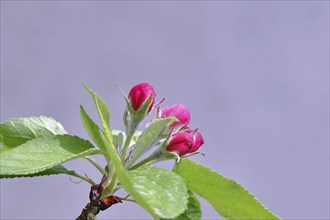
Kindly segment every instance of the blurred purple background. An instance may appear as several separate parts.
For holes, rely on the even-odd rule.
[[[329,1],[323,1],[178,1],[163,1],[159,2],[143,1],[58,1],[1,1],[1,121],[14,117],[48,115],[60,121],[69,132],[87,138],[79,116],[79,104],[83,104],[96,121],[97,115],[91,99],[81,85],[82,80],[105,99],[111,111],[113,128],[123,129],[121,118],[126,103],[116,88],[117,84],[127,93],[134,84],[148,81],[157,91],[158,99],[167,98],[163,106],[182,102],[190,108],[192,116],[191,128],[198,127],[205,137],[206,145],[201,149],[206,157],[196,156],[194,159],[239,182],[252,192],[266,207],[285,219],[329,219]],[[74,219],[88,201],[89,185],[83,183],[76,185],[70,182],[68,176],[57,176],[26,179],[1,180],[1,219]],[[99,215],[100,219],[139,219],[152,218],[136,204],[126,203],[117,205]],[[81,159],[65,165],[70,168],[74,168],[98,180],[100,177],[91,165]],[[207,202],[202,201],[204,219],[221,219]]]

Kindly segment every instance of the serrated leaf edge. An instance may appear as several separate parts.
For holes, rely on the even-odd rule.
[[[202,164],[198,163],[198,165],[202,166],[202,167],[210,170],[211,172],[221,176],[222,177],[227,180],[232,181],[239,185],[243,190],[244,191],[251,196],[261,205],[264,210],[268,212],[268,213],[273,215],[279,219],[282,219],[274,213],[263,205],[255,196],[238,182],[232,179],[226,177],[220,174],[208,167]],[[216,202],[212,201],[212,199],[206,201],[210,201],[208,202],[212,203],[216,204]]]
[[[15,173],[1,173],[1,168],[0,171],[0,175],[26,175],[33,174],[44,171],[57,165],[59,165],[70,160],[76,159],[86,154],[91,156],[91,152],[95,151],[95,153],[99,151],[96,147],[89,149],[74,156],[68,158],[64,160],[62,160],[57,163],[52,163],[48,165],[43,166],[38,168],[37,170],[32,168],[31,171],[33,172],[20,172],[19,174]],[[82,139],[82,138],[78,136],[68,135],[68,136],[73,137],[77,137],[89,143],[93,146],[88,140]],[[44,137],[40,137],[42,138],[37,138],[30,140],[23,144],[23,145],[29,142],[39,139],[46,138]],[[56,136],[65,136],[67,135],[53,135]],[[16,146],[15,150],[17,148]],[[20,146],[22,146],[21,144]],[[10,151],[9,149],[8,151]],[[5,152],[7,152],[6,150]],[[1,152],[0,154],[1,156]],[[45,168],[46,167],[48,168]]]
[[[3,179],[8,179],[25,178],[30,178],[39,177],[55,175],[59,175],[64,174],[72,176],[75,176],[71,174],[69,174],[70,171],[76,173],[72,170],[68,170],[69,172],[56,173],[50,174],[46,174],[34,176],[30,176],[30,174],[14,175],[10,175],[6,174],[4,175],[0,175],[0,178]],[[33,174],[37,174],[35,173],[31,173],[31,175]],[[44,171],[39,171],[42,172]],[[37,173],[39,173],[38,171]]]

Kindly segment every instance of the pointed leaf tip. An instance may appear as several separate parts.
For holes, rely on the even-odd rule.
[[[175,172],[179,174],[186,182],[187,186],[194,192],[209,202],[219,214],[228,219],[280,219],[280,218],[267,209],[246,189],[233,180],[226,178],[212,170],[202,165],[188,159],[182,159],[175,167]]]

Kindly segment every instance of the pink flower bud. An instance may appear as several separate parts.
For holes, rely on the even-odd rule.
[[[204,144],[204,140],[202,136],[199,132],[190,130],[187,130],[187,132],[192,134],[193,135],[194,143],[192,148],[190,152],[191,153],[196,151]]]
[[[174,134],[173,134],[169,143],[167,147],[166,148],[167,151],[175,151],[180,156],[181,156],[187,153],[192,149],[194,142],[192,134],[191,134],[187,132],[179,132]]]
[[[190,121],[190,113],[187,107],[181,104],[177,104],[169,106],[161,110],[161,118],[168,117],[174,117],[178,119],[180,121],[172,123],[171,127],[180,127],[188,125]]]
[[[203,137],[202,136],[199,132],[191,130],[187,130],[176,133],[173,134],[169,143],[167,147],[166,148],[167,151],[173,151],[177,152],[179,156],[181,156],[188,153],[192,153],[198,150],[204,143]]]
[[[128,97],[131,102],[132,108],[136,111],[140,109],[140,108],[150,96],[151,94],[152,96],[152,100],[148,110],[149,113],[152,108],[154,103],[155,96],[155,92],[152,86],[151,86],[147,83],[141,83],[134,86],[129,93]]]

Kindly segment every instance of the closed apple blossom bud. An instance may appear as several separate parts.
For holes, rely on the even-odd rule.
[[[172,151],[176,152],[179,156],[181,156],[185,154],[190,152],[194,144],[194,142],[193,135],[190,133],[185,131],[181,131],[183,132],[174,133],[171,138],[169,143],[166,148],[167,151]]]
[[[176,133],[174,133],[171,138],[169,143],[166,148],[167,151],[172,151],[176,152],[180,156],[181,156],[188,153],[192,153],[198,150],[204,143],[203,137],[202,136],[199,132],[192,130],[187,130]]]
[[[186,126],[189,124],[190,120],[190,113],[187,107],[181,104],[177,104],[169,106],[161,110],[160,116],[161,118],[168,117],[174,117],[178,119],[180,121],[175,122],[171,125],[172,129],[174,127],[179,127]]]
[[[152,95],[152,99],[151,103],[148,108],[148,111],[149,113],[152,108],[154,103],[155,96],[155,92],[152,86],[151,86],[147,83],[141,83],[134,86],[129,93],[128,97],[131,103],[131,105],[134,110],[134,111],[138,111],[141,107],[148,99],[150,96],[151,95]]]
[[[192,148],[190,152],[191,153],[192,153],[196,151],[204,144],[204,140],[201,134],[197,131],[188,130],[185,132],[191,133],[193,136],[194,143]]]

